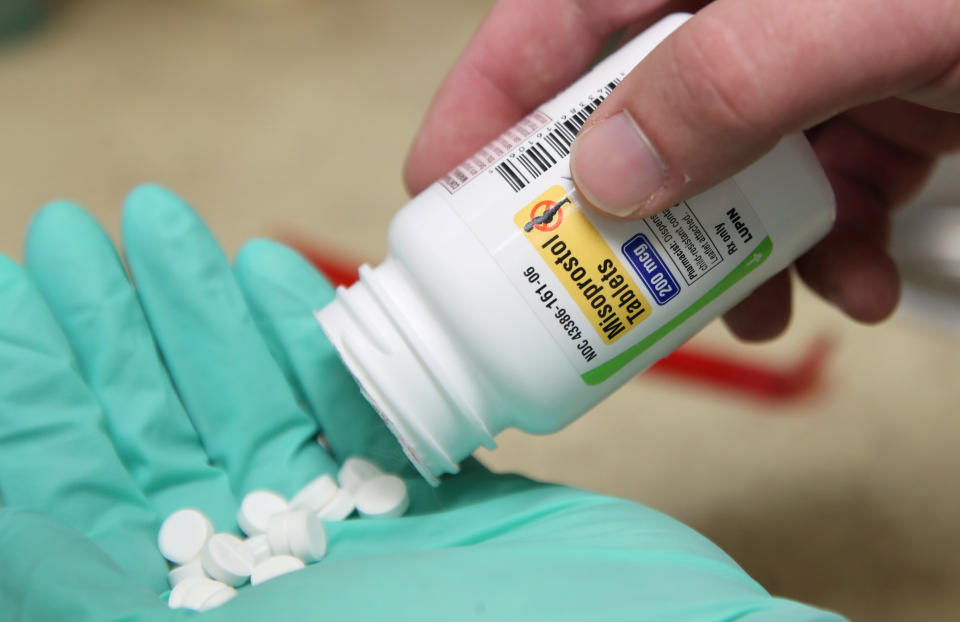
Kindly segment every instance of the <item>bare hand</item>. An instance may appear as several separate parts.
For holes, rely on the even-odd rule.
[[[960,146],[960,0],[724,0],[691,2],[660,0],[504,0],[497,4],[439,89],[408,157],[404,175],[409,190],[417,193],[585,71],[610,33],[623,29],[636,33],[671,11],[701,11],[640,63],[592,116],[575,143],[570,166],[581,194],[599,210],[623,217],[645,217],[709,187],[757,160],[785,134],[805,129],[831,181],[839,203],[836,229],[795,264],[799,274],[812,289],[858,321],[879,322],[896,307],[900,284],[896,267],[886,251],[891,211],[920,188],[939,156]],[[786,271],[767,282],[725,316],[729,327],[743,339],[766,339],[781,333],[790,318],[790,284]]]

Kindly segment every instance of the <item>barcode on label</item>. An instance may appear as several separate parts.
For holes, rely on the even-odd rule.
[[[500,176],[515,192],[519,192],[531,182],[549,170],[570,153],[570,149],[577,134],[588,118],[621,81],[618,77],[605,85],[600,93],[564,120],[556,122],[540,139],[512,153],[493,168]]]
[[[540,110],[536,110],[509,129],[488,145],[459,165],[440,180],[440,184],[452,195],[505,155],[509,153],[552,120],[549,116]]]

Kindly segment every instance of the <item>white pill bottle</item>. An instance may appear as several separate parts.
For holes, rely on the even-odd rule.
[[[358,283],[342,289],[316,318],[365,393],[422,474],[434,484],[479,446],[494,447],[493,436],[512,425],[533,433],[547,433],[563,427],[679,345],[794,260],[829,230],[835,214],[831,187],[804,137],[789,136],[751,167],[709,190],[645,220],[611,220],[585,208],[570,179],[568,149],[584,120],[638,62],[690,16],[672,14],[611,55],[566,90],[404,206],[390,223],[388,257],[377,268],[361,267]]]

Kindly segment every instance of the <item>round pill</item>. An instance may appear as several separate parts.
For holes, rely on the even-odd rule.
[[[396,475],[382,475],[365,482],[358,490],[355,498],[357,509],[362,516],[369,518],[383,518],[400,516],[409,508],[409,498],[405,482]]]
[[[186,591],[181,607],[198,611],[202,611],[215,605],[224,602],[235,595],[236,591],[232,588],[218,581],[208,580],[191,585]],[[208,601],[212,604],[207,606]]]
[[[248,536],[253,536],[266,532],[267,524],[270,517],[286,510],[288,506],[287,500],[279,494],[269,490],[254,490],[246,495],[242,501],[237,513],[237,521],[242,531]]]
[[[219,590],[210,595],[201,603],[196,608],[197,611],[205,611],[217,607],[234,598],[237,594],[237,590],[227,585],[222,585]]]
[[[188,589],[193,585],[211,579],[205,577],[189,577],[179,582],[171,591],[168,598],[168,606],[175,609],[183,606],[184,597]]]
[[[254,558],[256,565],[270,557],[273,553],[270,547],[268,536],[264,533],[249,538],[243,541]]]
[[[291,553],[288,536],[287,519],[290,512],[286,512],[271,517],[266,534],[271,552],[275,555],[290,555]]]
[[[315,512],[319,511],[329,503],[334,497],[338,490],[338,486],[331,476],[325,474],[316,478],[303,487],[292,499],[290,505],[290,509],[297,510],[305,510],[311,512]]]
[[[308,563],[318,561],[325,555],[327,547],[327,538],[322,519],[315,514],[302,511],[288,513],[285,525],[287,532],[286,536],[292,555]]]
[[[218,581],[208,578],[191,578],[182,582],[175,588],[171,592],[168,602],[169,608],[182,608],[197,609],[206,600],[215,593],[228,586]]]
[[[384,474],[382,470],[375,464],[361,457],[349,457],[342,465],[338,473],[338,479],[340,486],[346,489],[351,493],[355,493],[364,482],[377,476]]]
[[[183,509],[173,513],[162,523],[158,535],[158,547],[161,553],[166,559],[175,564],[184,564],[195,558],[201,551],[214,532],[213,523],[201,512],[194,509]]]
[[[178,584],[187,579],[195,577],[199,577],[208,578],[198,558],[183,565],[177,566],[171,569],[168,573],[168,581],[172,589],[175,588]]]
[[[324,521],[329,522],[340,521],[346,518],[354,511],[355,507],[353,495],[349,491],[341,487],[331,501],[324,508],[315,514]]]
[[[249,577],[255,565],[254,557],[242,540],[232,534],[224,533],[218,533],[211,537],[201,553],[200,558],[204,569],[210,577],[231,586],[238,586],[244,583]]]
[[[257,565],[251,577],[251,584],[255,586],[259,584],[279,576],[301,569],[305,567],[305,563],[296,557],[288,555],[278,555],[269,558]]]

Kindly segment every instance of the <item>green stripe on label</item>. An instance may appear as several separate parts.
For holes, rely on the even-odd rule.
[[[733,285],[763,263],[769,256],[773,247],[771,238],[765,237],[749,256],[700,298],[658,329],[639,342],[603,364],[581,375],[587,385],[597,385],[608,379],[692,316],[718,297]]]

